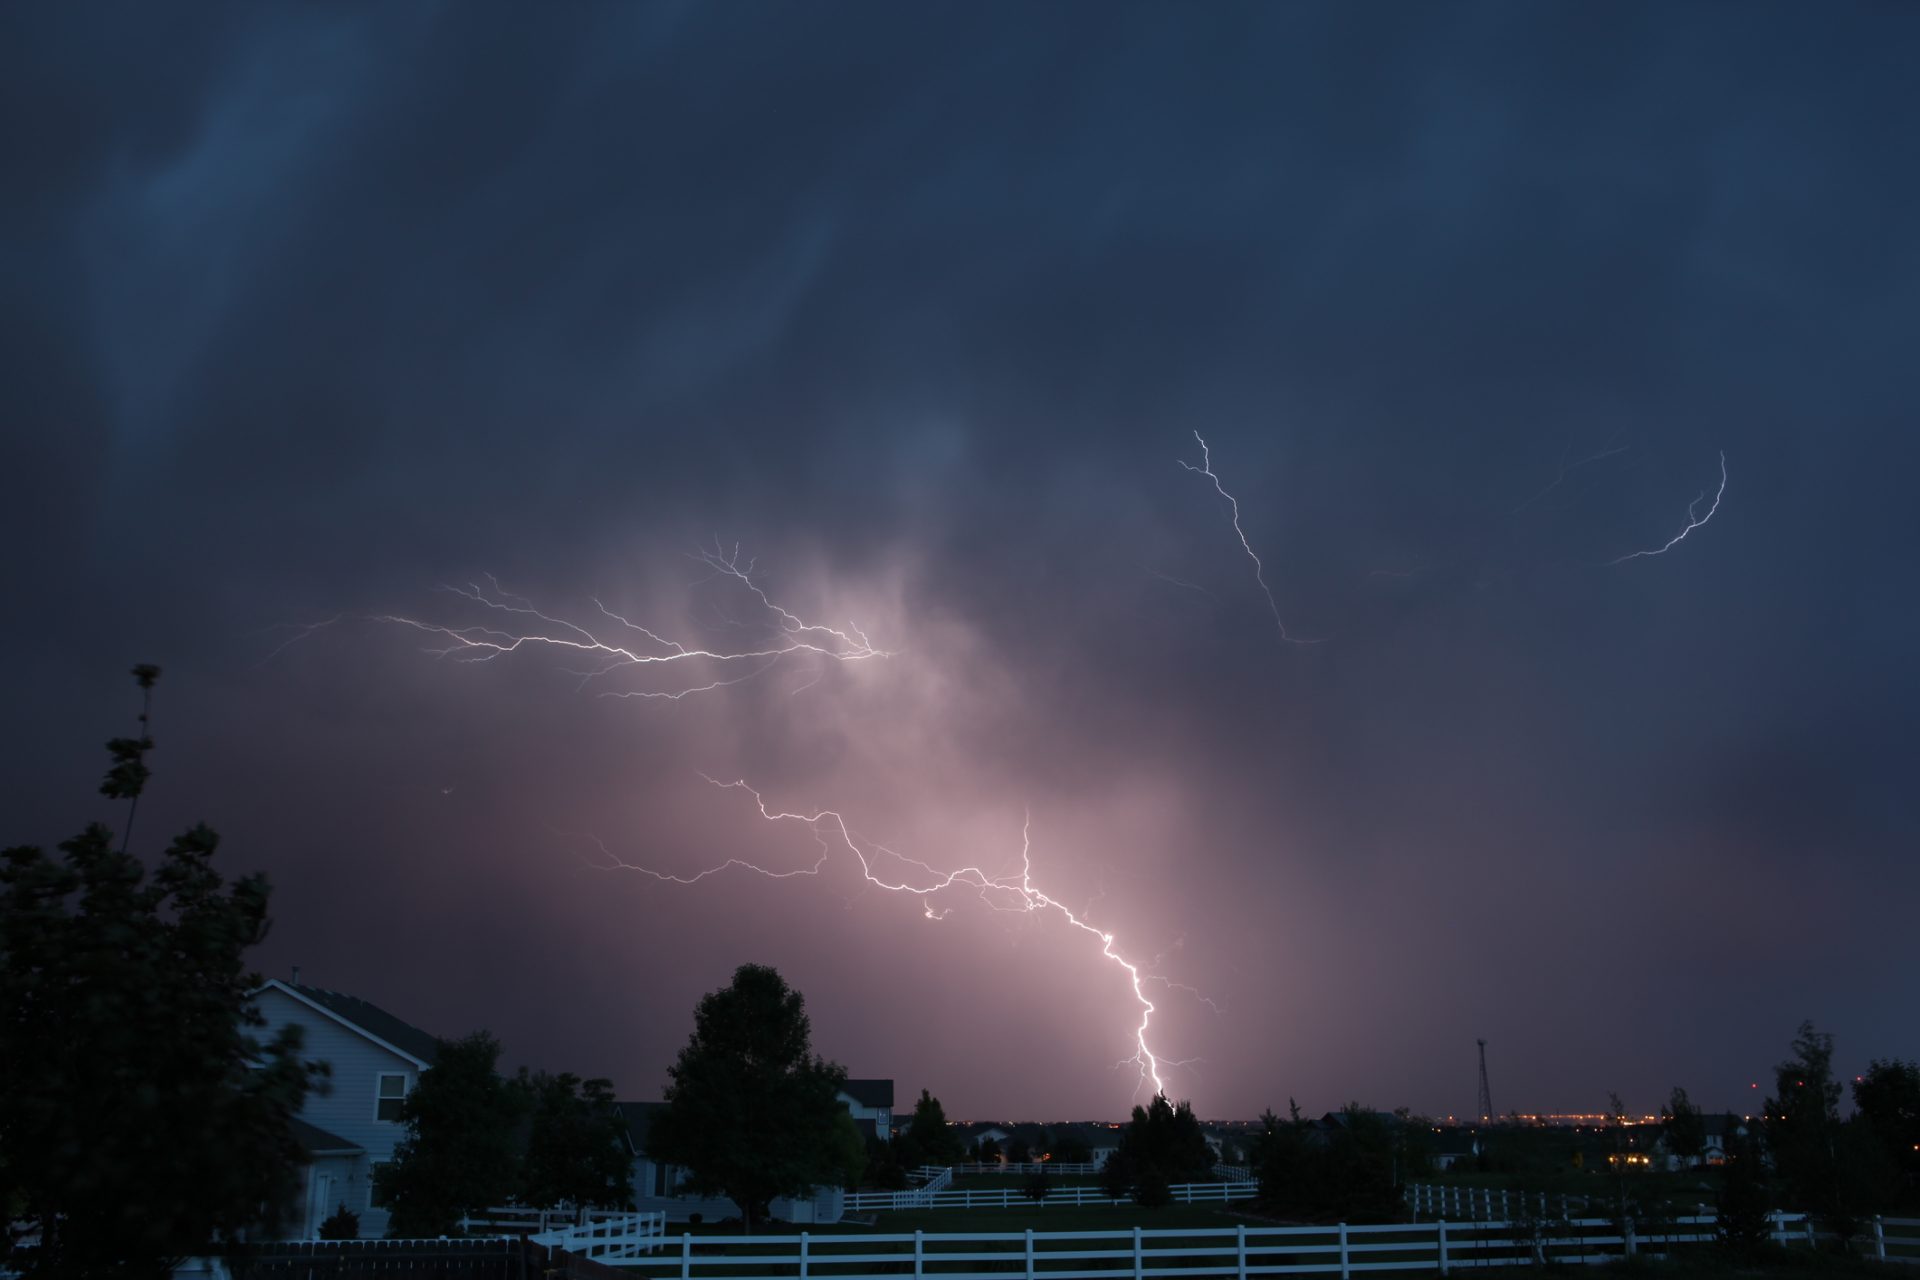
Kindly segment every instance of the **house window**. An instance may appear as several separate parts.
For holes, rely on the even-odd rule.
[[[399,1073],[381,1073],[377,1079],[376,1121],[399,1122],[401,1109],[407,1090],[407,1075]]]

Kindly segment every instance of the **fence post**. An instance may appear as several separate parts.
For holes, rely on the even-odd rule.
[[[914,1235],[914,1265],[913,1274],[917,1279],[923,1275],[923,1233],[922,1229],[916,1229]]]
[[[690,1280],[691,1272],[691,1231],[683,1231],[682,1240],[681,1273],[681,1280]]]
[[[1237,1229],[1237,1274],[1238,1280],[1247,1280],[1246,1228],[1244,1224],[1238,1224]]]
[[[1503,1220],[1511,1220],[1511,1211],[1509,1201],[1509,1190],[1506,1188],[1501,1188],[1501,1216]]]
[[[1343,1221],[1338,1224],[1338,1232],[1340,1263],[1340,1271],[1342,1280],[1350,1280],[1350,1263],[1348,1243],[1348,1225]]]
[[[1786,1244],[1786,1237],[1783,1211],[1775,1209],[1770,1215],[1773,1227],[1773,1236],[1776,1244],[1784,1248]]]
[[[1140,1227],[1136,1226],[1132,1229],[1133,1252],[1133,1274],[1134,1280],[1142,1280],[1143,1268],[1142,1231]]]
[[[1035,1272],[1035,1259],[1032,1228],[1026,1228],[1025,1233],[1025,1273],[1028,1280],[1034,1280]]]
[[[1449,1273],[1447,1230],[1446,1218],[1442,1217],[1437,1222],[1438,1271],[1440,1275],[1445,1276]]]
[[[809,1233],[803,1231],[800,1236],[800,1245],[798,1263],[798,1272],[799,1280],[807,1280],[809,1264]]]
[[[1626,1256],[1633,1257],[1637,1253],[1635,1228],[1631,1218],[1622,1220],[1624,1252]]]
[[[1817,1249],[1817,1242],[1814,1219],[1812,1213],[1804,1215],[1803,1220],[1807,1242],[1810,1249]]]

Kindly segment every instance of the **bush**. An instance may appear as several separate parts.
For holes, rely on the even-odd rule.
[[[1166,1177],[1156,1169],[1147,1169],[1141,1175],[1134,1189],[1134,1201],[1142,1207],[1155,1208],[1169,1204],[1172,1200],[1171,1189]]]
[[[359,1238],[359,1215],[347,1209],[342,1205],[320,1224],[318,1231],[320,1240],[353,1240]]]
[[[1049,1178],[1044,1171],[1031,1174],[1025,1179],[1022,1189],[1024,1197],[1036,1203],[1045,1200],[1050,1188]]]

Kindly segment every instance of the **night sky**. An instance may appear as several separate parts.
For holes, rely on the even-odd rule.
[[[657,1098],[697,1000],[749,960],[773,965],[806,995],[820,1052],[969,1117],[1118,1117],[1138,1097],[1126,976],[1057,914],[1004,912],[963,891],[926,904],[868,886],[844,850],[809,879],[724,872],[687,887],[589,864],[606,854],[682,877],[735,858],[790,871],[820,856],[809,833],[702,779],[748,780],[778,809],[837,809],[861,836],[939,868],[1016,869],[1029,816],[1034,880],[1146,969],[1169,1091],[1211,1117],[1362,1102],[1465,1115],[1475,1106],[1475,1037],[1486,1037],[1497,1110],[1655,1109],[1677,1083],[1708,1107],[1750,1106],[1804,1017],[1837,1036],[1839,1071],[1920,1053],[1916,627],[1920,372],[1920,10],[1907,5],[448,5],[14,5],[0,13],[2,345],[6,843],[57,840],[113,809],[96,794],[105,737],[133,729],[132,662],[162,664],[144,843],[200,818],[222,830],[225,869],[270,873],[277,920],[258,967],[361,996],[442,1035],[490,1027],[515,1063],[612,1077],[622,1097]],[[695,558],[718,541],[800,619],[864,633],[887,657],[671,665],[586,682],[551,648],[463,664],[384,614],[455,626],[487,617],[444,585],[497,583],[554,615],[606,623],[593,602],[694,648],[777,647],[776,614]],[[1200,458],[1199,432],[1295,644],[1287,644]],[[684,687],[754,675],[677,701],[596,696]]]

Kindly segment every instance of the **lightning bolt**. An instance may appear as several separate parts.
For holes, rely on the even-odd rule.
[[[855,662],[893,656],[875,646],[857,624],[849,622],[844,629],[806,621],[774,601],[754,578],[754,561],[743,561],[737,544],[730,551],[717,544],[693,556],[712,571],[708,578],[734,582],[764,614],[765,639],[737,648],[712,648],[673,640],[593,599],[599,617],[576,621],[545,612],[526,598],[506,591],[490,574],[480,583],[438,588],[494,615],[485,623],[458,625],[397,614],[372,614],[365,619],[417,631],[433,639],[427,651],[436,657],[461,662],[485,662],[524,652],[551,651],[574,665],[560,669],[578,678],[581,689],[619,672],[629,674],[685,669],[695,674],[666,688],[600,689],[600,697],[677,700],[752,680],[785,659],[808,655],[836,662]],[[269,658],[317,631],[341,621],[344,615],[298,629]]]
[[[1256,580],[1267,600],[1280,637],[1284,642],[1303,645],[1321,643],[1320,639],[1302,639],[1290,635],[1280,613],[1273,592],[1264,579],[1264,566],[1241,527],[1238,501],[1225,490],[1218,475],[1211,469],[1210,448],[1196,430],[1194,435],[1202,450],[1202,465],[1195,466],[1182,459],[1176,459],[1184,470],[1208,477],[1219,495],[1229,504],[1232,526],[1247,556],[1254,563]]]
[[[934,905],[934,896],[951,889],[972,890],[991,910],[1026,914],[1057,913],[1067,924],[1097,941],[1102,955],[1121,970],[1141,1013],[1131,1032],[1135,1052],[1117,1065],[1138,1067],[1141,1087],[1150,1083],[1155,1093],[1166,1092],[1162,1068],[1184,1065],[1155,1053],[1148,1043],[1154,1006],[1143,985],[1154,978],[1117,950],[1115,933],[1096,926],[1033,884],[1030,814],[1023,821],[1019,871],[995,873],[971,864],[948,872],[886,846],[858,838],[840,812],[824,809],[808,812],[777,811],[768,805],[763,794],[742,780],[725,782],[702,774],[706,781],[721,789],[741,791],[751,797],[761,817],[767,821],[796,823],[808,828],[821,853],[811,864],[784,870],[769,868],[735,857],[686,877],[627,862],[608,852],[603,842],[594,840],[603,861],[593,864],[604,870],[632,871],[666,883],[689,886],[729,870],[743,870],[778,879],[818,875],[836,851],[851,852],[867,885],[919,898],[926,919],[943,920],[951,910]]]
[[[1705,515],[1696,515],[1698,504],[1706,498],[1706,493],[1703,489],[1689,505],[1686,525],[1672,538],[1659,548],[1639,551],[1627,554],[1608,562],[1609,566],[1616,566],[1632,559],[1661,555],[1683,542],[1692,531],[1707,524],[1717,510],[1725,491],[1728,476],[1724,451],[1719,453],[1720,471],[1720,484]]]
[[[1554,479],[1541,489],[1514,508],[1510,514],[1518,514],[1544,497],[1562,484],[1572,471],[1627,451],[1630,445],[1613,445],[1621,433],[1617,431],[1599,451],[1570,461],[1567,456],[1571,449],[1571,442],[1564,446]]]

